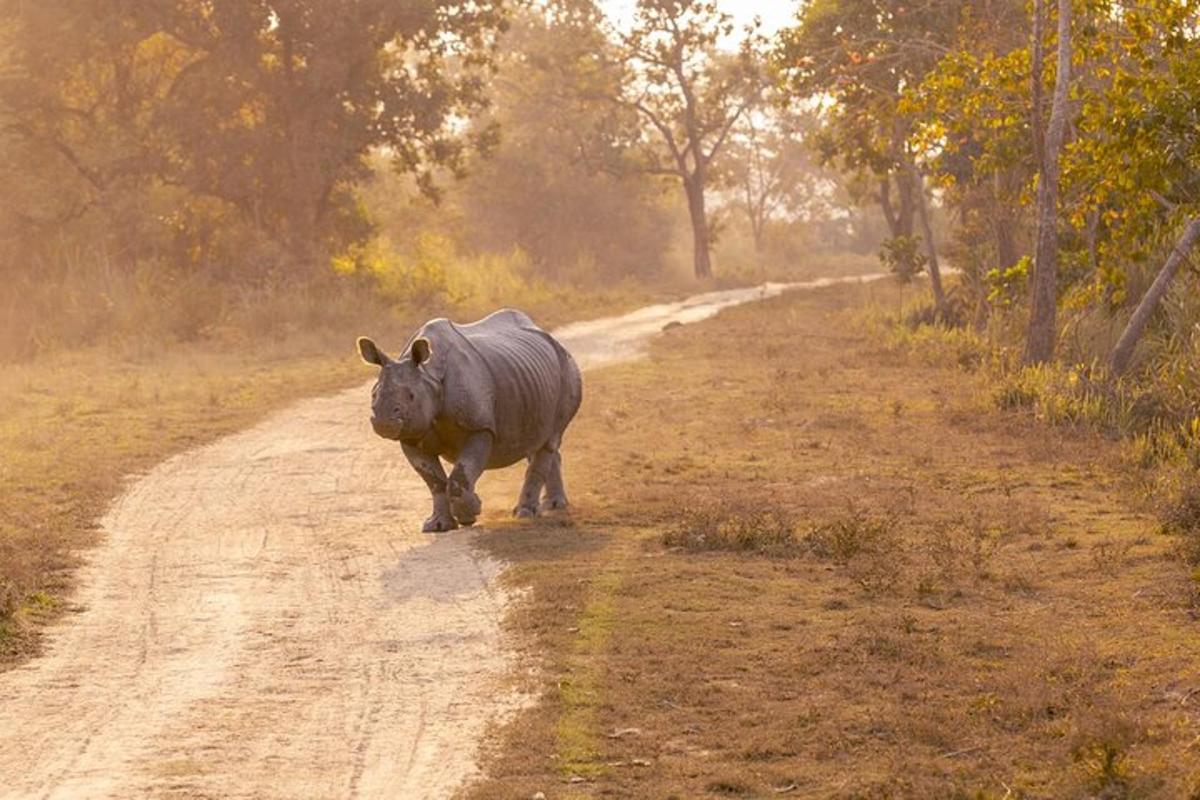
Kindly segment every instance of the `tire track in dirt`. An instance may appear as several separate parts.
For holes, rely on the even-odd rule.
[[[495,583],[502,566],[474,550],[471,530],[430,537],[418,533],[428,505],[428,493],[395,447],[373,436],[367,422],[367,392],[359,388],[303,402],[244,432],[170,459],[132,483],[101,522],[106,537],[80,572],[79,613],[50,632],[46,656],[0,676],[0,796],[7,798],[441,798],[449,795],[474,773],[477,748],[487,728],[524,702],[504,682],[517,664],[500,631],[507,596]],[[789,287],[778,285],[714,293],[613,318],[571,325],[557,332],[585,368],[637,355],[645,341],[670,321],[693,322],[737,303],[773,296]],[[490,505],[512,500],[484,495]]]

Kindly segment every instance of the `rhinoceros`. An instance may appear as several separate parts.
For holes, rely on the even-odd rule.
[[[562,478],[560,444],[582,400],[581,374],[573,358],[559,342],[519,310],[504,309],[472,324],[457,324],[445,319],[430,320],[411,337],[400,358],[392,360],[369,337],[358,338],[358,350],[364,362],[381,368],[372,396],[372,427],[379,436],[399,442],[410,463],[428,486],[433,498],[433,512],[423,525],[424,532],[440,532],[475,523],[482,507],[475,485],[483,470],[506,467],[522,459],[529,460],[523,487],[513,514],[527,518],[544,511],[565,508],[568,503]],[[456,465],[447,478],[440,458]]]

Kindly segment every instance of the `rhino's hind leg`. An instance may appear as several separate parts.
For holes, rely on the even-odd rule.
[[[544,513],[548,511],[562,510],[568,508],[568,502],[561,472],[561,453],[556,451],[548,474],[545,483],[545,488],[540,507],[540,512]]]
[[[518,503],[513,512],[514,516],[521,518],[527,518],[536,516],[539,510],[538,500],[547,481],[554,469],[557,453],[549,449],[543,448],[535,453],[529,460],[524,482]]]

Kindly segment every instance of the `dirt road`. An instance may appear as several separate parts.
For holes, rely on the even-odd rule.
[[[500,633],[506,599],[494,580],[502,566],[472,548],[473,530],[432,537],[418,533],[429,502],[425,489],[393,445],[373,437],[367,423],[367,392],[361,388],[301,403],[253,428],[169,460],[134,482],[103,520],[104,543],[93,552],[81,576],[77,613],[50,634],[47,655],[0,677],[0,798],[246,797],[251,798],[431,798],[448,796],[474,772],[476,748],[486,729],[523,702],[503,682],[515,663]],[[730,305],[780,293],[786,286],[713,293],[619,317],[568,326],[559,333],[586,368],[636,355],[645,339],[672,321],[694,322]],[[512,498],[489,496],[484,479],[485,504],[508,504]]]

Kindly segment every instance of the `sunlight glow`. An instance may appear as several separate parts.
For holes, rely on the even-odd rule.
[[[771,35],[792,23],[801,4],[795,0],[719,0],[718,4],[724,11],[732,16],[736,24],[743,26],[751,23],[756,16],[762,20],[762,32],[767,35]],[[632,16],[637,0],[600,0],[600,4],[610,18],[619,26],[623,26]]]

